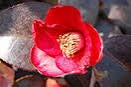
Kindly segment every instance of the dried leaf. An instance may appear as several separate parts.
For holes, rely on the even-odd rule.
[[[100,81],[107,76],[107,71],[101,71],[97,69],[94,67],[93,66],[91,76],[90,80],[89,87],[101,87],[98,82]],[[86,87],[88,86],[83,86]]]
[[[107,71],[103,71],[99,70],[94,67],[93,67],[92,71],[94,75],[94,77],[96,81],[100,81],[108,76],[108,72]]]
[[[92,24],[95,24],[96,19],[98,14],[99,6],[99,0],[59,0],[59,3],[65,5],[70,5],[74,6],[79,9],[82,15],[84,21],[87,21]]]
[[[44,78],[37,76],[29,75],[25,75],[27,76],[24,76],[16,80],[14,87],[45,87],[45,82]]]
[[[36,2],[29,2],[27,3],[19,4],[10,8],[9,8],[5,10],[0,13],[0,59],[1,59],[6,62],[15,66],[21,68],[25,70],[35,70],[35,69],[31,63],[29,59],[30,51],[33,43],[31,37],[32,39],[31,33],[31,29],[32,23],[34,20],[35,19],[43,19],[46,13],[50,7],[50,5],[44,3]]]
[[[131,35],[123,35],[119,36],[113,37],[105,41],[105,50],[104,48],[105,53],[106,53],[115,60],[128,70],[131,70]]]
[[[14,82],[14,76],[15,72],[10,68],[0,61],[0,87],[12,87]]]

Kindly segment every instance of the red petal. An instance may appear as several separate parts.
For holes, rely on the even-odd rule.
[[[58,56],[60,57],[57,57],[55,63],[56,61],[57,66],[65,72],[70,72],[74,70],[77,70],[78,69],[78,65],[73,61],[71,61],[73,60],[63,56]]]
[[[47,24],[58,24],[70,27],[75,29],[76,27],[78,29],[80,24],[82,23],[82,19],[79,11],[75,8],[71,6],[64,6],[58,5],[60,6],[56,6],[50,9],[46,16],[45,20]]]
[[[83,52],[83,54],[80,59],[79,62],[79,66],[81,67],[85,67],[85,68],[89,67],[89,62],[91,54],[91,49],[92,45],[91,40],[88,29],[89,28],[85,26],[83,22],[83,26],[81,28],[81,33],[82,31],[84,36],[85,42],[85,48],[80,52]]]
[[[87,68],[89,66],[89,62],[91,54],[91,49],[92,45],[91,40],[88,29],[89,28],[85,27],[84,23],[79,30],[80,30],[80,33],[81,31],[83,35],[85,40],[85,44],[84,48],[77,53],[75,54],[73,58],[59,57],[56,59],[56,64],[59,68],[65,72],[78,71],[79,70],[78,74],[79,72],[80,74],[83,69],[84,71],[86,67]]]
[[[74,58],[71,58],[71,59],[63,57],[64,58],[60,57],[56,59],[56,64],[59,68],[65,72],[69,72],[73,71],[77,70],[75,71],[79,70],[79,73],[82,69],[83,70],[88,67],[91,66],[95,65],[98,61],[99,62],[102,56],[102,52],[103,46],[102,41],[98,33],[91,25],[87,23],[82,23],[84,24],[81,28],[81,33],[82,31],[85,39],[85,48],[77,53],[78,54],[75,54]]]
[[[33,35],[35,43],[38,47],[39,48],[44,51],[49,55],[53,56],[62,55],[59,45],[58,41],[57,40],[59,37],[59,35],[62,35],[66,33],[67,32],[73,32],[74,30],[71,28],[67,27],[57,24],[55,24],[49,25],[45,23],[41,20],[35,20],[32,26]],[[75,28],[75,32],[79,30],[80,29],[76,29]]]
[[[103,43],[101,38],[95,28],[90,25],[91,24],[85,23],[86,26],[89,32],[89,33],[91,40],[92,45],[91,52],[91,56],[89,62],[90,60],[90,66],[92,66],[96,64],[101,60],[103,54],[102,50],[103,52]]]
[[[67,73],[71,73],[70,74],[72,73],[75,74],[80,73],[78,74],[82,74],[88,71],[85,70],[85,67],[81,67],[76,63],[78,62],[73,61],[73,59],[68,58],[61,56],[60,56],[56,58],[56,65],[63,71]]]
[[[33,31],[33,35],[35,43],[38,47],[39,48],[44,51],[48,53],[48,54],[53,56],[57,55],[61,53],[61,50],[59,49],[59,45],[57,41],[55,40],[57,39],[56,35],[52,35],[54,34],[49,32],[51,29],[47,27],[47,25],[41,20],[35,20],[32,27]]]
[[[58,68],[57,67],[55,63],[55,59],[54,58],[47,55],[46,53],[35,46],[32,48],[31,55],[31,60],[34,65],[38,70],[39,71],[44,75],[49,76],[55,76],[53,77],[59,76],[64,74],[65,73]]]
[[[82,74],[86,72],[87,72],[86,69],[87,68],[85,65],[85,59],[82,59],[83,57],[84,52],[83,51],[79,53],[73,56],[75,57],[71,58],[68,58],[64,56],[62,56],[56,57],[56,61],[55,61],[58,68],[59,68],[63,71],[68,73],[79,74],[77,73]],[[86,64],[87,66],[87,57],[86,59]]]

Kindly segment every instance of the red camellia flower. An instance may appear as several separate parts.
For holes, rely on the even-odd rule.
[[[99,62],[102,57],[103,44],[101,39],[94,27],[92,27],[89,23],[85,22],[82,21],[82,18],[79,11],[75,8],[71,6],[64,6],[58,5],[60,6],[56,6],[50,9],[46,16],[44,21],[36,19],[33,24],[32,26],[33,32],[34,45],[31,51],[31,60],[33,64],[37,69],[39,72],[43,74],[43,75],[56,77],[61,76],[68,74],[82,74],[86,72],[86,68],[90,66],[92,66]]]

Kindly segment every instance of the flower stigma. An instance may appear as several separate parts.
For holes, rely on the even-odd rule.
[[[57,40],[60,44],[60,49],[62,50],[63,56],[64,54],[67,58],[71,58],[74,57],[74,54],[79,51],[84,47],[84,40],[83,36],[79,33],[75,32],[71,32],[61,35],[59,35],[59,39]]]

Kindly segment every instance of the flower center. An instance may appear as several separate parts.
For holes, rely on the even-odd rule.
[[[82,49],[84,45],[84,40],[82,35],[78,33],[74,32],[70,32],[63,35],[60,35],[58,41],[60,44],[60,48],[65,56],[69,58],[73,57],[75,53]]]

